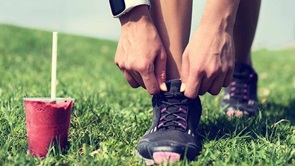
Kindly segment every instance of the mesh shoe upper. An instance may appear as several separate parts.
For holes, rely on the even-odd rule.
[[[258,74],[255,72],[253,68],[245,64],[239,63],[236,62],[232,80],[229,86],[224,89],[224,93],[223,98],[221,105],[225,112],[226,111],[234,110],[235,111],[242,111],[247,112],[250,116],[255,114],[258,110],[257,89]]]
[[[147,159],[151,159],[154,152],[174,152],[180,154],[182,158],[185,156],[189,159],[194,159],[198,152],[199,151],[198,142],[196,135],[196,129],[198,125],[200,119],[202,107],[199,98],[194,100],[186,98],[180,91],[181,80],[173,80],[167,84],[168,90],[167,92],[163,92],[157,95],[154,95],[152,101],[154,109],[152,124],[151,126],[139,142],[137,146],[137,151],[142,157]]]

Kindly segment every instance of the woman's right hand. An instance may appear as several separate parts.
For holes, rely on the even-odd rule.
[[[147,90],[149,94],[153,95],[159,93],[160,90],[165,91],[167,90],[165,82],[166,82],[166,53],[164,47],[150,16],[149,11],[147,6],[138,6],[126,14],[120,17],[121,27],[121,33],[115,57],[115,62],[122,72],[127,80],[131,87],[136,88],[141,86]]]

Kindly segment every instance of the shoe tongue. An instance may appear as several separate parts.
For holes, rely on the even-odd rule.
[[[180,95],[181,91],[180,93],[181,80],[173,80],[166,82],[168,95],[169,93],[170,95],[172,94],[176,95],[176,94]],[[171,97],[173,98],[169,97],[171,98],[167,98],[167,101],[171,103],[176,103],[180,101],[180,98],[178,97]]]
[[[166,83],[168,91],[169,92],[180,92],[181,80],[172,80],[170,81],[169,81]]]

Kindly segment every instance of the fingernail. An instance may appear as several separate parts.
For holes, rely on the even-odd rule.
[[[183,83],[182,83],[180,88],[180,92],[184,92],[186,87],[187,86]]]
[[[160,85],[160,89],[163,91],[167,91],[167,87],[165,83],[163,83]]]

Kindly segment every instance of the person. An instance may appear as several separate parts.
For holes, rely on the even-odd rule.
[[[144,159],[148,165],[177,161],[186,158],[192,160],[199,154],[200,146],[196,131],[202,111],[199,95],[203,95],[208,92],[213,95],[217,95],[225,87],[221,106],[228,116],[256,115],[257,109],[257,75],[252,66],[251,53],[251,46],[255,35],[261,0],[207,0],[198,28],[190,37],[193,0],[151,0],[149,4],[138,5],[118,16],[121,24],[121,32],[114,61],[124,75],[130,86],[134,88],[141,87],[145,88],[152,97],[152,104],[154,109],[151,126],[140,140],[136,148],[137,155]],[[114,9],[114,4],[110,6]]]

